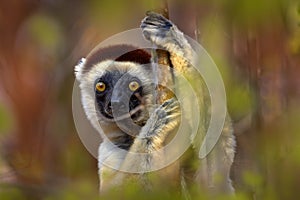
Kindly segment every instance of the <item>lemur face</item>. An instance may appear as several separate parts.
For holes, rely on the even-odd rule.
[[[150,105],[153,105],[153,98],[154,84],[150,81],[153,80],[152,69],[150,65],[151,56],[148,52],[131,46],[118,45],[102,49],[98,49],[94,51],[84,59],[76,66],[75,71],[76,77],[80,84],[83,107],[89,119],[95,127],[99,126],[99,121],[103,121],[110,122],[126,120],[130,119],[137,125],[142,126],[148,120]]]
[[[115,69],[106,70],[101,77],[97,78],[94,84],[95,94],[95,98],[96,106],[100,113],[103,117],[109,120],[121,120],[125,118],[130,118],[135,122],[139,120],[145,105],[144,98],[147,94],[143,87],[141,80],[135,76],[131,74],[115,68]]]

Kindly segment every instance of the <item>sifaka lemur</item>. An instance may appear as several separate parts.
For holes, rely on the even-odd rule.
[[[111,46],[94,50],[75,67],[75,75],[80,84],[82,103],[87,116],[94,128],[100,132],[103,140],[99,147],[98,154],[98,162],[101,192],[120,187],[129,182],[134,182],[148,189],[155,188],[155,185],[164,185],[168,184],[186,188],[192,183],[204,188],[232,193],[233,189],[230,178],[230,169],[234,156],[235,141],[229,116],[227,116],[221,135],[216,145],[206,158],[202,160],[198,158],[199,149],[207,128],[207,124],[211,115],[209,111],[210,104],[205,86],[201,77],[189,63],[193,58],[193,50],[183,33],[170,21],[157,13],[149,12],[140,25],[145,39],[162,49],[169,52],[170,60],[176,74],[183,74],[188,80],[192,80],[192,86],[196,89],[198,101],[202,113],[198,130],[196,137],[190,137],[188,131],[186,136],[192,138],[189,150],[180,158],[169,166],[149,173],[156,163],[162,161],[169,155],[152,153],[161,149],[174,137],[183,118],[180,107],[185,105],[179,103],[177,98],[173,97],[165,101],[160,105],[156,103],[154,95],[155,85],[153,81],[153,71],[151,67],[152,58],[150,49],[141,49],[127,44]],[[158,178],[151,179],[148,175],[152,173],[159,173]],[[139,173],[128,173],[128,168],[136,168]],[[142,156],[129,156],[129,152],[144,154]],[[116,170],[102,163],[108,163],[112,166],[117,166]],[[179,84],[177,90],[182,90]],[[194,101],[192,98],[186,101]],[[178,184],[172,184],[177,180]]]

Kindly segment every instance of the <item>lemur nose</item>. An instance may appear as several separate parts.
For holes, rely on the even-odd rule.
[[[129,110],[125,108],[129,107],[125,105],[122,101],[116,100],[115,101],[111,100],[111,102],[107,105],[107,109],[112,110],[112,106],[113,107],[115,111],[122,111],[120,110],[124,111],[126,111]]]

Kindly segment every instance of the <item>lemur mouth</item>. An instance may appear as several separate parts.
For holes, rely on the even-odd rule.
[[[135,122],[139,121],[140,116],[139,115],[140,111],[141,113],[145,107],[144,105],[140,105],[135,108],[129,111],[128,113],[115,117],[114,116],[111,112],[111,114],[109,113],[105,113],[105,121],[109,121],[112,122],[125,120],[131,118]]]
[[[114,117],[114,121],[119,121],[130,118],[135,118],[135,115],[139,113],[138,112],[143,110],[144,109],[144,105],[140,105],[131,110],[127,113],[122,115],[115,118]]]
[[[138,121],[140,117],[140,113],[144,110],[145,106],[145,101],[143,97],[138,93],[134,93],[133,95],[134,99],[130,102],[129,108],[130,106],[130,111],[127,113],[122,115],[115,118],[115,121],[119,121],[124,120],[130,118],[136,122]]]
[[[134,96],[139,101],[133,101],[129,102],[129,108],[130,110],[128,112],[124,111],[127,107],[123,105],[120,105],[120,108],[115,110],[113,113],[112,109],[110,104],[109,109],[106,109],[103,114],[104,114],[107,121],[120,121],[128,119],[132,118],[131,119],[135,122],[137,122],[141,120],[142,116],[141,117],[141,113],[145,108],[145,101],[143,97],[136,93]],[[114,113],[119,110],[125,114]]]

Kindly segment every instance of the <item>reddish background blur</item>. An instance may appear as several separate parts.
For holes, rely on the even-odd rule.
[[[160,2],[153,0],[143,1],[74,0],[70,1],[64,0],[1,0],[0,5],[0,167],[0,199],[32,199],[53,198],[72,199],[93,198],[97,195],[98,181],[96,160],[87,152],[77,136],[72,119],[72,89],[74,81],[73,68],[79,59],[84,56],[101,41],[114,34],[138,26],[146,11],[160,7]],[[241,199],[255,198],[270,199],[294,199],[299,195],[300,173],[300,82],[298,77],[300,73],[300,11],[299,2],[292,0],[259,0],[221,1],[189,0],[189,1],[168,1],[169,16],[185,33],[198,40],[208,51],[220,69],[226,85],[229,111],[235,123],[235,132],[238,143],[236,159],[232,171],[232,179]]]

